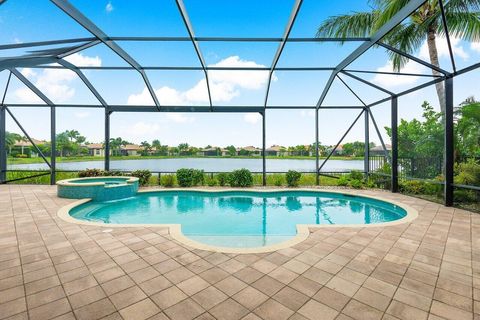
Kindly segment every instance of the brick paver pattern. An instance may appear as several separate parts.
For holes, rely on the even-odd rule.
[[[226,319],[230,320],[243,319],[312,319],[480,319],[480,215],[401,195],[378,191],[358,191],[362,194],[379,195],[407,204],[419,210],[419,217],[411,223],[388,227],[312,229],[309,238],[296,246],[270,253],[258,254],[232,254],[216,253],[189,248],[173,240],[165,228],[111,228],[84,226],[65,222],[57,217],[58,209],[72,201],[56,197],[55,186],[2,185],[0,191],[0,319]]]

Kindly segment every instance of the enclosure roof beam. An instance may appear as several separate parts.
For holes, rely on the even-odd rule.
[[[142,66],[142,70],[163,70],[190,71],[201,71],[205,69],[209,71],[213,70],[218,71],[268,71],[272,69],[269,67],[222,67],[206,66],[205,68],[197,66]],[[335,69],[334,67],[277,67],[274,71],[331,71]],[[132,66],[78,66],[79,69],[84,70],[135,70]],[[63,69],[63,66],[49,65],[38,65],[31,68],[48,69]]]
[[[43,101],[50,107],[54,107],[55,105],[49,98],[45,96],[41,90],[40,90],[29,80],[20,72],[16,69],[11,67],[10,71],[23,83],[31,90]]]
[[[104,108],[108,109],[108,105],[107,103],[96,89],[92,84],[87,78],[82,71],[77,68],[76,66],[69,62],[63,59],[58,59],[58,63],[62,65],[76,73],[78,76],[91,92],[102,105]]]
[[[194,112],[200,110],[206,110],[210,108],[210,106],[192,106],[170,105],[162,105],[162,111],[169,112],[177,111],[181,110],[181,112]],[[230,106],[214,106],[214,111],[229,110],[234,110],[237,112],[257,112],[265,108],[262,106],[250,106],[240,105],[234,106],[228,105]],[[143,110],[155,111],[156,109],[154,105],[111,105],[110,103],[109,108],[111,111],[126,110],[130,111]],[[316,105],[305,106],[307,105],[299,105],[295,106],[289,105],[284,105],[282,106],[267,106],[266,109],[287,110],[291,109],[293,110],[316,109]],[[82,104],[55,104],[55,107],[60,108],[103,108],[103,105],[94,105],[90,104],[86,105]],[[32,107],[48,107],[48,105],[40,104],[16,103],[9,103],[9,107],[13,108]],[[325,109],[364,109],[364,106],[339,105],[337,106],[331,105],[333,106],[321,106]]]
[[[302,4],[303,0],[296,0],[293,7],[288,21],[284,32],[283,41],[281,41],[278,47],[272,62],[269,72],[265,97],[264,102],[264,107],[267,106],[269,94],[273,73],[277,65],[287,41],[297,16]]]
[[[4,58],[0,58],[0,71],[7,69],[21,67],[32,67],[37,66],[42,64],[51,63],[55,62],[56,57],[50,56],[26,56],[22,57],[18,57],[10,58],[12,57]]]
[[[97,40],[97,37],[85,37],[83,38],[77,38],[30,42],[6,44],[0,45],[0,50],[24,48],[40,46],[47,46],[61,44],[84,42]],[[283,38],[267,38],[245,37],[193,37],[193,41],[200,42],[281,42],[286,40]],[[107,37],[106,40],[117,41],[153,42],[187,42],[192,40],[190,37],[147,37],[125,36],[118,36],[114,37]],[[289,38],[287,42],[350,42],[367,41],[371,38],[362,37],[356,38],[352,37],[346,38],[334,37],[330,38],[323,37],[325,38],[294,37],[296,38]]]
[[[405,52],[385,43],[381,42],[378,42],[378,44],[388,50],[393,52],[406,58],[422,65],[428,68],[436,71],[443,74],[444,75],[446,75],[451,74],[447,71],[443,69],[425,61]]]
[[[370,39],[362,44],[338,64],[336,68],[331,74],[317,103],[317,108],[320,108],[335,78],[336,74],[344,69],[364,53],[378,42],[394,28],[421,6],[426,0],[411,0],[401,9],[373,35]]]
[[[145,72],[142,68],[140,64],[112,40],[108,40],[108,36],[90,20],[69,2],[66,0],[51,0],[53,3],[78,23],[91,33],[99,40],[107,46],[125,61],[138,71],[141,75],[144,81],[157,108],[160,109],[160,104],[153,88]]]
[[[179,10],[193,45],[196,52],[198,58],[201,64],[205,77],[208,95],[210,106],[213,112],[213,107],[209,80],[208,73],[206,69],[206,63],[202,54],[200,47],[198,43],[195,39],[195,34],[185,6],[183,0],[176,0],[177,6]]]
[[[344,69],[343,72],[356,73],[377,74],[391,75],[400,76],[424,77],[428,77],[432,78],[439,77],[443,77],[440,75],[427,74],[417,73],[413,73],[397,72],[393,72],[373,70],[368,70],[348,69]]]
[[[347,75],[347,76],[365,84],[376,89],[392,96],[394,95],[394,93],[384,88],[365,80],[362,78],[345,71],[344,69],[341,73]]]

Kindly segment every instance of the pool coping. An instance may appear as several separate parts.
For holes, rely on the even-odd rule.
[[[157,189],[139,190],[138,193],[150,193],[176,191],[214,192],[245,191],[270,193],[269,192],[301,191],[343,194],[383,201],[398,206],[406,211],[406,216],[394,221],[363,225],[355,224],[331,225],[301,224],[296,224],[297,234],[290,239],[276,244],[260,247],[250,247],[246,248],[226,247],[216,246],[204,244],[193,240],[184,235],[181,230],[181,224],[108,224],[101,222],[86,221],[73,218],[69,213],[70,210],[79,205],[91,201],[91,199],[83,199],[75,201],[59,209],[57,213],[58,217],[67,222],[84,225],[108,228],[136,228],[140,227],[159,228],[168,228],[170,234],[173,239],[183,244],[196,249],[217,252],[239,254],[266,253],[289,248],[306,240],[310,234],[310,229],[333,228],[357,228],[388,227],[411,222],[418,217],[418,211],[412,207],[399,201],[388,199],[383,197],[359,194],[356,190],[349,189],[341,190],[322,189],[316,188],[276,189],[262,189],[222,188],[211,189],[189,188],[171,188],[167,189]]]
[[[120,185],[113,185],[107,186],[105,182],[98,182],[76,183],[72,181],[83,179],[88,180],[88,179],[95,180],[95,178],[100,179],[116,178],[120,178],[125,180],[125,184],[131,184],[136,182],[139,181],[139,178],[131,176],[98,176],[96,177],[88,177],[74,178],[61,180],[56,183],[56,185],[61,186],[70,186],[81,187],[86,186],[84,187],[91,186],[100,186],[104,185],[107,188],[119,186]]]

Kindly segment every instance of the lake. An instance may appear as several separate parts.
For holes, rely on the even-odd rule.
[[[120,170],[129,171],[139,169],[147,169],[151,171],[174,172],[181,168],[189,168],[202,169],[207,172],[228,172],[237,169],[246,168],[253,172],[262,172],[262,159],[216,158],[172,158],[170,159],[149,159],[127,160],[112,160],[110,163],[111,170]],[[315,160],[279,159],[266,159],[266,166],[268,172],[285,172],[289,170],[295,170],[305,172],[315,172]],[[355,170],[363,170],[363,160],[329,160],[321,170],[325,172],[333,172]],[[104,164],[103,160],[98,161],[61,162],[57,163],[57,170],[81,170],[95,168],[104,169]],[[37,163],[33,164],[13,164],[8,166],[9,169],[38,170],[48,169],[47,165],[43,163]]]

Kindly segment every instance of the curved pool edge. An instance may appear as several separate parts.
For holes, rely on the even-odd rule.
[[[368,228],[393,226],[411,222],[418,217],[418,211],[412,207],[404,203],[378,196],[364,195],[360,195],[353,190],[337,190],[308,188],[288,189],[253,189],[231,188],[220,189],[180,188],[171,188],[167,189],[151,189],[138,191],[138,193],[152,193],[174,191],[182,191],[207,192],[219,193],[232,191],[257,192],[271,192],[302,191],[343,194],[383,201],[398,206],[406,211],[406,215],[398,220],[373,224],[357,224],[327,225],[305,224],[297,224],[297,234],[290,239],[276,244],[260,247],[239,248],[215,246],[209,245],[190,239],[182,233],[180,224],[109,224],[102,222],[97,222],[75,219],[69,214],[70,210],[81,204],[91,201],[91,199],[83,199],[75,201],[65,206],[60,208],[57,212],[58,217],[67,222],[84,225],[108,228],[136,228],[140,227],[157,228],[168,228],[170,236],[175,240],[185,245],[195,249],[224,253],[241,254],[266,253],[289,248],[306,240],[310,234],[310,229],[333,228]]]

